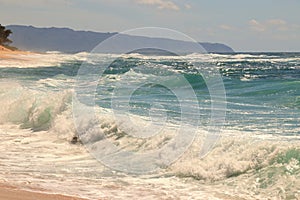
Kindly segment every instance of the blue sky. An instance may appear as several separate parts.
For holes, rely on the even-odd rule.
[[[0,23],[7,25],[14,24],[31,25],[39,27],[69,27],[78,30],[88,30],[106,32],[125,31],[133,28],[154,26],[173,29],[182,32],[199,41],[212,42],[219,42],[227,44],[232,47],[237,51],[300,51],[300,0],[254,0],[250,1],[242,0],[144,0],[28,0],[24,1],[14,0],[0,0]]]

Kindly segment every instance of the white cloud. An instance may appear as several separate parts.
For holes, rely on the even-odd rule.
[[[248,23],[253,31],[259,32],[272,31],[290,31],[295,29],[295,26],[292,24],[290,24],[284,20],[280,19],[271,19],[263,21],[258,21],[254,19],[253,19],[248,22]]]
[[[191,9],[193,7],[189,4],[185,4],[185,8],[187,9]]]
[[[224,30],[230,31],[235,29],[235,28],[229,25],[223,24],[218,27]]]
[[[169,0],[136,0],[136,3],[140,4],[153,6],[157,7],[157,8],[162,10],[163,9],[178,11],[180,10],[179,6],[173,2]]]
[[[279,24],[279,26],[282,25],[286,25],[287,23],[287,22],[281,19],[270,19],[269,21],[268,19],[266,23],[270,25],[278,26]]]
[[[293,28],[285,21],[280,19],[272,19],[267,21],[266,22],[266,23],[269,27],[274,28],[277,30],[282,31],[287,31]]]
[[[255,31],[260,32],[264,32],[266,29],[265,25],[254,19],[253,19],[249,21],[250,28]]]

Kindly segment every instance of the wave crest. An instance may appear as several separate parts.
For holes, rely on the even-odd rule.
[[[11,82],[2,82],[0,88],[1,99],[0,101],[1,105],[0,122],[1,124],[8,123],[18,124],[22,128],[26,128],[31,129],[34,131],[49,130],[55,118],[64,111],[68,109],[70,106],[72,98],[72,92],[68,90],[60,92],[48,92],[36,90],[28,89],[17,83]]]

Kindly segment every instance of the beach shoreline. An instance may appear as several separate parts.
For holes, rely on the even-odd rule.
[[[61,194],[56,194],[45,191],[39,190],[35,188],[35,189],[26,190],[25,188],[22,188],[14,186],[9,185],[4,183],[0,183],[0,200],[32,200],[36,199],[49,200],[54,200],[52,199],[59,200],[88,200],[83,198],[72,196],[68,196]]]
[[[48,200],[86,200],[86,199],[74,196],[69,196],[37,188],[26,188],[26,187],[10,185],[11,184],[7,183],[0,182],[0,200],[33,200],[37,199]],[[19,57],[21,56],[34,55],[39,53],[27,51],[17,50],[12,50],[0,45],[0,60],[9,60],[30,61],[25,57]]]
[[[19,59],[17,60],[21,59],[18,57],[21,55],[25,55],[38,54],[33,52],[28,51],[16,50],[12,50],[5,47],[1,45],[0,46],[0,59],[6,60],[15,59]]]

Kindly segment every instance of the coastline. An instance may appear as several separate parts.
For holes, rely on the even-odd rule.
[[[34,190],[30,191],[20,188],[0,183],[0,200],[32,200],[36,199],[49,200],[54,200],[52,199],[59,200],[88,200],[86,199],[80,198],[78,197],[68,196],[60,194],[55,194],[47,193],[42,191]]]
[[[18,57],[21,55],[27,55],[36,54],[38,53],[34,53],[29,51],[15,50],[11,50],[1,45],[0,46],[0,59],[5,59],[3,60],[10,59],[19,59],[17,60],[21,59]]]
[[[54,191],[48,191],[38,188],[28,188],[20,186],[14,186],[4,182],[0,182],[0,200],[33,200],[37,199],[46,200],[87,200],[87,199],[74,196],[70,196],[62,194],[55,193]],[[18,50],[12,50],[0,45],[0,61],[19,61],[23,62],[23,61],[27,62],[32,61],[32,58],[21,57],[21,56],[34,55],[40,54],[40,53]]]

